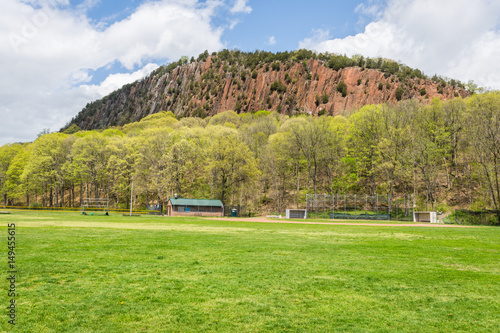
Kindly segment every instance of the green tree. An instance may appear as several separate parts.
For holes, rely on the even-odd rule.
[[[313,191],[315,195],[318,193],[318,188],[320,176],[327,164],[329,155],[328,151],[334,148],[334,143],[331,139],[331,125],[330,120],[324,117],[316,118],[310,117],[306,118],[303,117],[291,119],[284,124],[284,130],[290,132],[290,137],[294,145],[294,149],[304,157],[308,164],[309,178],[312,183]]]
[[[437,98],[434,98],[430,106],[420,107],[415,117],[414,130],[414,163],[422,178],[425,191],[426,207],[430,202],[433,208],[438,199],[438,191],[440,171],[442,170],[443,164],[447,157],[446,154],[450,151],[449,146],[449,135],[446,131],[444,124],[444,114],[441,101]]]
[[[109,139],[101,133],[95,131],[91,131],[77,137],[71,149],[70,159],[71,163],[65,168],[73,180],[79,184],[80,188],[80,199],[95,197],[95,198],[106,197],[108,193],[103,193],[108,187],[108,169],[105,167],[108,165],[109,153],[107,146]]]
[[[371,196],[377,194],[377,187],[376,166],[379,162],[380,157],[379,142],[382,136],[382,106],[378,105],[367,105],[352,115],[349,119],[350,124],[349,129],[349,156],[354,157],[356,161],[358,173],[357,178],[358,184],[366,189]]]
[[[146,203],[148,203],[150,198],[154,198],[162,203],[166,202],[169,196],[173,194],[173,189],[171,175],[169,172],[169,161],[168,157],[174,138],[172,128],[156,127],[150,128],[142,132],[135,142],[137,154],[135,160],[134,173],[133,177],[136,191],[144,193]]]
[[[63,167],[67,159],[71,149],[72,142],[68,140],[68,135],[61,133],[51,133],[53,134],[42,135],[32,144],[30,158],[23,171],[21,178],[26,187],[30,193],[38,193],[42,194],[42,205],[47,206],[62,205],[64,198],[64,185],[65,176]]]
[[[498,223],[500,223],[500,107],[500,92],[491,92],[472,96],[468,103],[467,123],[469,124],[468,131],[468,138],[479,166],[480,174],[488,189],[490,196],[491,205],[498,213]]]
[[[108,172],[108,187],[106,191],[112,205],[121,205],[127,207],[130,197],[130,185],[132,181],[134,170],[134,166],[138,155],[137,138],[131,137],[126,137],[119,135],[115,135],[110,138],[106,146],[109,154],[109,158],[107,162],[106,168]]]
[[[287,206],[289,190],[294,187],[294,172],[296,153],[289,132],[281,132],[270,135],[269,142],[266,146],[261,156],[261,170],[263,171],[264,185],[264,193],[270,192],[270,195],[273,200],[273,206],[275,212],[283,213]]]
[[[381,137],[377,147],[379,153],[381,158],[375,167],[381,181],[379,187],[386,188],[388,193],[393,197],[397,189],[401,193],[412,193],[413,187],[413,165],[412,161],[413,137],[412,131],[414,119],[419,106],[417,100],[409,100],[393,106],[384,106],[381,111],[382,123],[382,128]]]
[[[209,175],[213,190],[217,197],[225,204],[235,201],[234,196],[237,195],[237,189],[243,189],[244,184],[250,188],[260,172],[257,166],[256,160],[246,144],[239,139],[237,131],[227,128],[219,127],[213,137],[208,156],[207,171]]]
[[[7,144],[0,147],[0,190],[2,191],[3,201],[4,206],[6,207],[9,194],[7,189],[5,186],[7,179],[7,172],[10,166],[12,161],[15,157],[21,150],[22,146],[18,144]]]
[[[6,180],[4,185],[4,189],[8,196],[8,199],[12,201],[22,199],[20,198],[26,197],[26,203],[28,207],[30,204],[30,200],[29,193],[21,180],[21,176],[25,167],[29,160],[31,152],[31,144],[24,144],[19,152],[15,156],[12,160],[6,173]]]
[[[64,134],[73,134],[77,132],[81,131],[81,129],[78,125],[74,124],[71,124],[68,128],[63,131]]]
[[[443,125],[448,137],[447,147],[450,149],[446,154],[446,163],[445,163],[447,175],[447,184],[449,190],[453,186],[452,182],[458,175],[458,164],[459,146],[464,143],[464,134],[465,120],[467,107],[465,101],[461,98],[457,98],[443,102],[443,115],[444,113]]]

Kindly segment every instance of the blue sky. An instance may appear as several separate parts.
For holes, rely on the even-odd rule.
[[[496,60],[500,51],[500,0],[378,0],[334,1],[318,0],[303,1],[243,0],[74,0],[1,0],[0,5],[0,116],[0,145],[10,142],[31,141],[44,129],[59,130],[89,102],[102,97],[123,85],[138,80],[165,63],[178,60],[183,55],[195,57],[206,49],[210,52],[235,48],[245,51],[265,50],[274,52],[306,48],[314,51],[390,58],[422,70],[429,75],[436,74],[466,82],[472,80],[480,86],[500,89],[500,63]]]
[[[305,7],[304,2],[296,1],[251,1],[245,3],[252,10],[232,14],[230,6],[220,6],[212,20],[213,25],[224,29],[221,38],[225,48],[251,52],[257,49],[275,52],[298,49],[298,41],[308,38],[318,29],[329,31],[333,37],[342,38],[362,31],[364,27],[362,23],[363,16],[356,12],[356,8],[364,1],[343,1],[311,0]],[[96,24],[104,24],[108,26],[115,22],[125,19],[134,12],[134,10],[145,1],[137,1],[129,0],[120,2],[114,1],[99,1],[87,12],[87,16]],[[104,68],[92,72],[92,83],[97,83],[106,78],[109,72],[125,70],[119,63],[114,63],[112,69]],[[153,59],[159,64],[177,60],[178,59],[160,58]],[[86,1],[70,1],[75,8]]]

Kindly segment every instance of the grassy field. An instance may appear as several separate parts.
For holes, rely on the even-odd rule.
[[[7,272],[7,223],[16,223],[17,307],[16,332],[229,332],[333,332],[498,332],[500,325],[500,228],[431,228],[253,223],[206,220],[200,218],[126,217],[117,214],[110,216],[82,216],[77,213],[15,212],[10,215],[0,215],[3,237],[2,266]],[[9,302],[7,281],[3,278],[0,305],[5,310]],[[1,315],[0,331],[11,329],[6,315]]]

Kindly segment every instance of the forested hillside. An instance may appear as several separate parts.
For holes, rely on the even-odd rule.
[[[75,124],[84,129],[104,129],[110,126],[119,126],[139,120],[148,115],[162,111],[171,111],[178,117],[195,116],[203,118],[228,110],[234,110],[237,114],[267,109],[285,115],[311,114],[318,115],[338,115],[370,104],[393,103],[401,100],[414,99],[428,103],[436,96],[443,100],[460,96],[467,97],[469,93],[460,82],[453,80],[447,81],[436,76],[429,78],[419,71],[391,60],[379,58],[373,59],[356,56],[352,58],[333,54],[319,54],[305,50],[277,53],[257,51],[253,53],[225,50],[209,55],[207,51],[195,59],[185,58],[160,68],[144,79],[125,86],[100,100],[88,104],[66,127]]]
[[[286,207],[304,206],[305,193],[416,194],[418,207],[432,206],[443,211],[450,207],[499,208],[500,188],[500,93],[493,92],[445,101],[436,98],[429,104],[422,104],[413,99],[396,104],[367,105],[349,115],[341,116],[290,116],[268,111],[238,114],[230,110],[207,118],[189,117],[177,119],[172,112],[155,113],[137,122],[104,130],[81,131],[73,125],[66,132],[42,135],[33,143],[3,145],[0,149],[0,189],[6,205],[78,206],[82,197],[109,197],[115,207],[127,207],[132,181],[138,204],[165,202],[174,192],[184,197],[219,198],[226,204],[245,204],[255,211],[283,212]]]

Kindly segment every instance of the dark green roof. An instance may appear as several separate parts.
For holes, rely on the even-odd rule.
[[[204,199],[200,199],[174,198],[169,198],[169,200],[172,204],[174,206],[199,206],[218,207],[222,207],[223,205],[221,201],[220,200]]]

